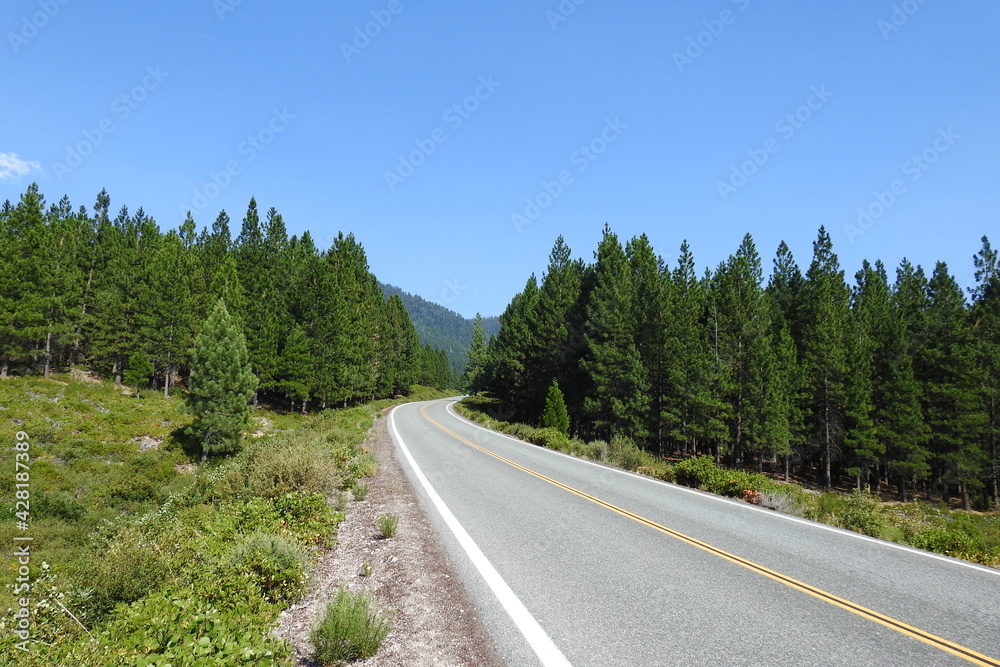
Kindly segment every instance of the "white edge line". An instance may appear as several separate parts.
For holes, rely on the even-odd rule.
[[[414,459],[396,428],[394,410],[390,413],[389,422],[393,435],[417,478],[444,521],[466,553],[469,558],[545,667],[572,667],[571,664],[497,571],[437,493]]]
[[[579,462],[646,482],[664,486],[670,489],[684,492],[726,504],[743,510],[759,512],[771,517],[789,521],[813,528],[838,534],[932,559],[953,565],[969,568],[984,573],[1000,576],[1000,570],[904,545],[875,538],[844,529],[759,507],[681,485],[671,483],[599,463],[533,444],[485,427],[457,413],[453,408],[454,401],[447,405],[447,411],[464,423],[506,439]]]

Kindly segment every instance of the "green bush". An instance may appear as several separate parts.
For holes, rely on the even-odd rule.
[[[549,427],[544,428],[535,429],[528,435],[527,440],[532,443],[543,447],[560,451],[569,449],[570,441],[568,437],[555,428]]]
[[[306,587],[305,567],[308,559],[303,549],[297,542],[278,535],[263,533],[255,533],[234,548],[226,562],[231,569],[246,573],[270,602],[290,602],[298,599],[305,593]]]
[[[323,666],[338,665],[345,661],[352,661],[368,658],[375,655],[382,642],[391,629],[393,616],[391,613],[378,612],[372,608],[372,599],[368,593],[352,594],[341,586],[336,596],[327,606],[325,616],[312,631],[311,639],[316,649],[316,658]]]
[[[261,439],[239,455],[237,464],[229,468],[226,480],[228,488],[223,489],[223,494],[238,497],[278,498],[288,493],[300,492],[305,494],[318,493],[326,495],[340,486],[342,479],[341,469],[331,455],[330,447],[308,432],[287,435],[280,439]]]
[[[370,478],[376,475],[378,467],[378,461],[374,454],[368,452],[364,452],[356,457],[351,464],[351,468],[357,477]]]
[[[344,518],[343,514],[334,510],[321,493],[299,494],[288,494],[274,501],[274,505],[280,517],[281,528],[291,536],[303,543],[332,546],[335,542],[337,527]]]

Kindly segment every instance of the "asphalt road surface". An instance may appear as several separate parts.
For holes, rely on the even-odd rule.
[[[405,470],[434,521],[502,655],[510,665],[797,665],[1000,665],[1000,571],[889,543],[569,457],[483,429],[452,412],[449,400],[400,406],[391,413],[389,427]]]

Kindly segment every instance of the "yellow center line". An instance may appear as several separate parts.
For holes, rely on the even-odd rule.
[[[465,444],[502,462],[557,487],[655,530],[800,591],[923,642],[931,646],[983,667],[1000,667],[1000,661],[939,637],[790,577],[686,535],[574,488],[501,456],[466,439],[445,427],[428,415],[425,405],[421,410],[422,415],[431,423],[444,432]]]

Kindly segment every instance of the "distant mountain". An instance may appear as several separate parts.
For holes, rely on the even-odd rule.
[[[382,290],[386,297],[397,295],[401,298],[417,332],[421,344],[444,350],[455,373],[462,373],[466,365],[468,349],[471,343],[474,320],[464,318],[459,314],[445,307],[404,291],[397,286],[379,283]],[[499,317],[483,317],[487,343],[499,330]]]

